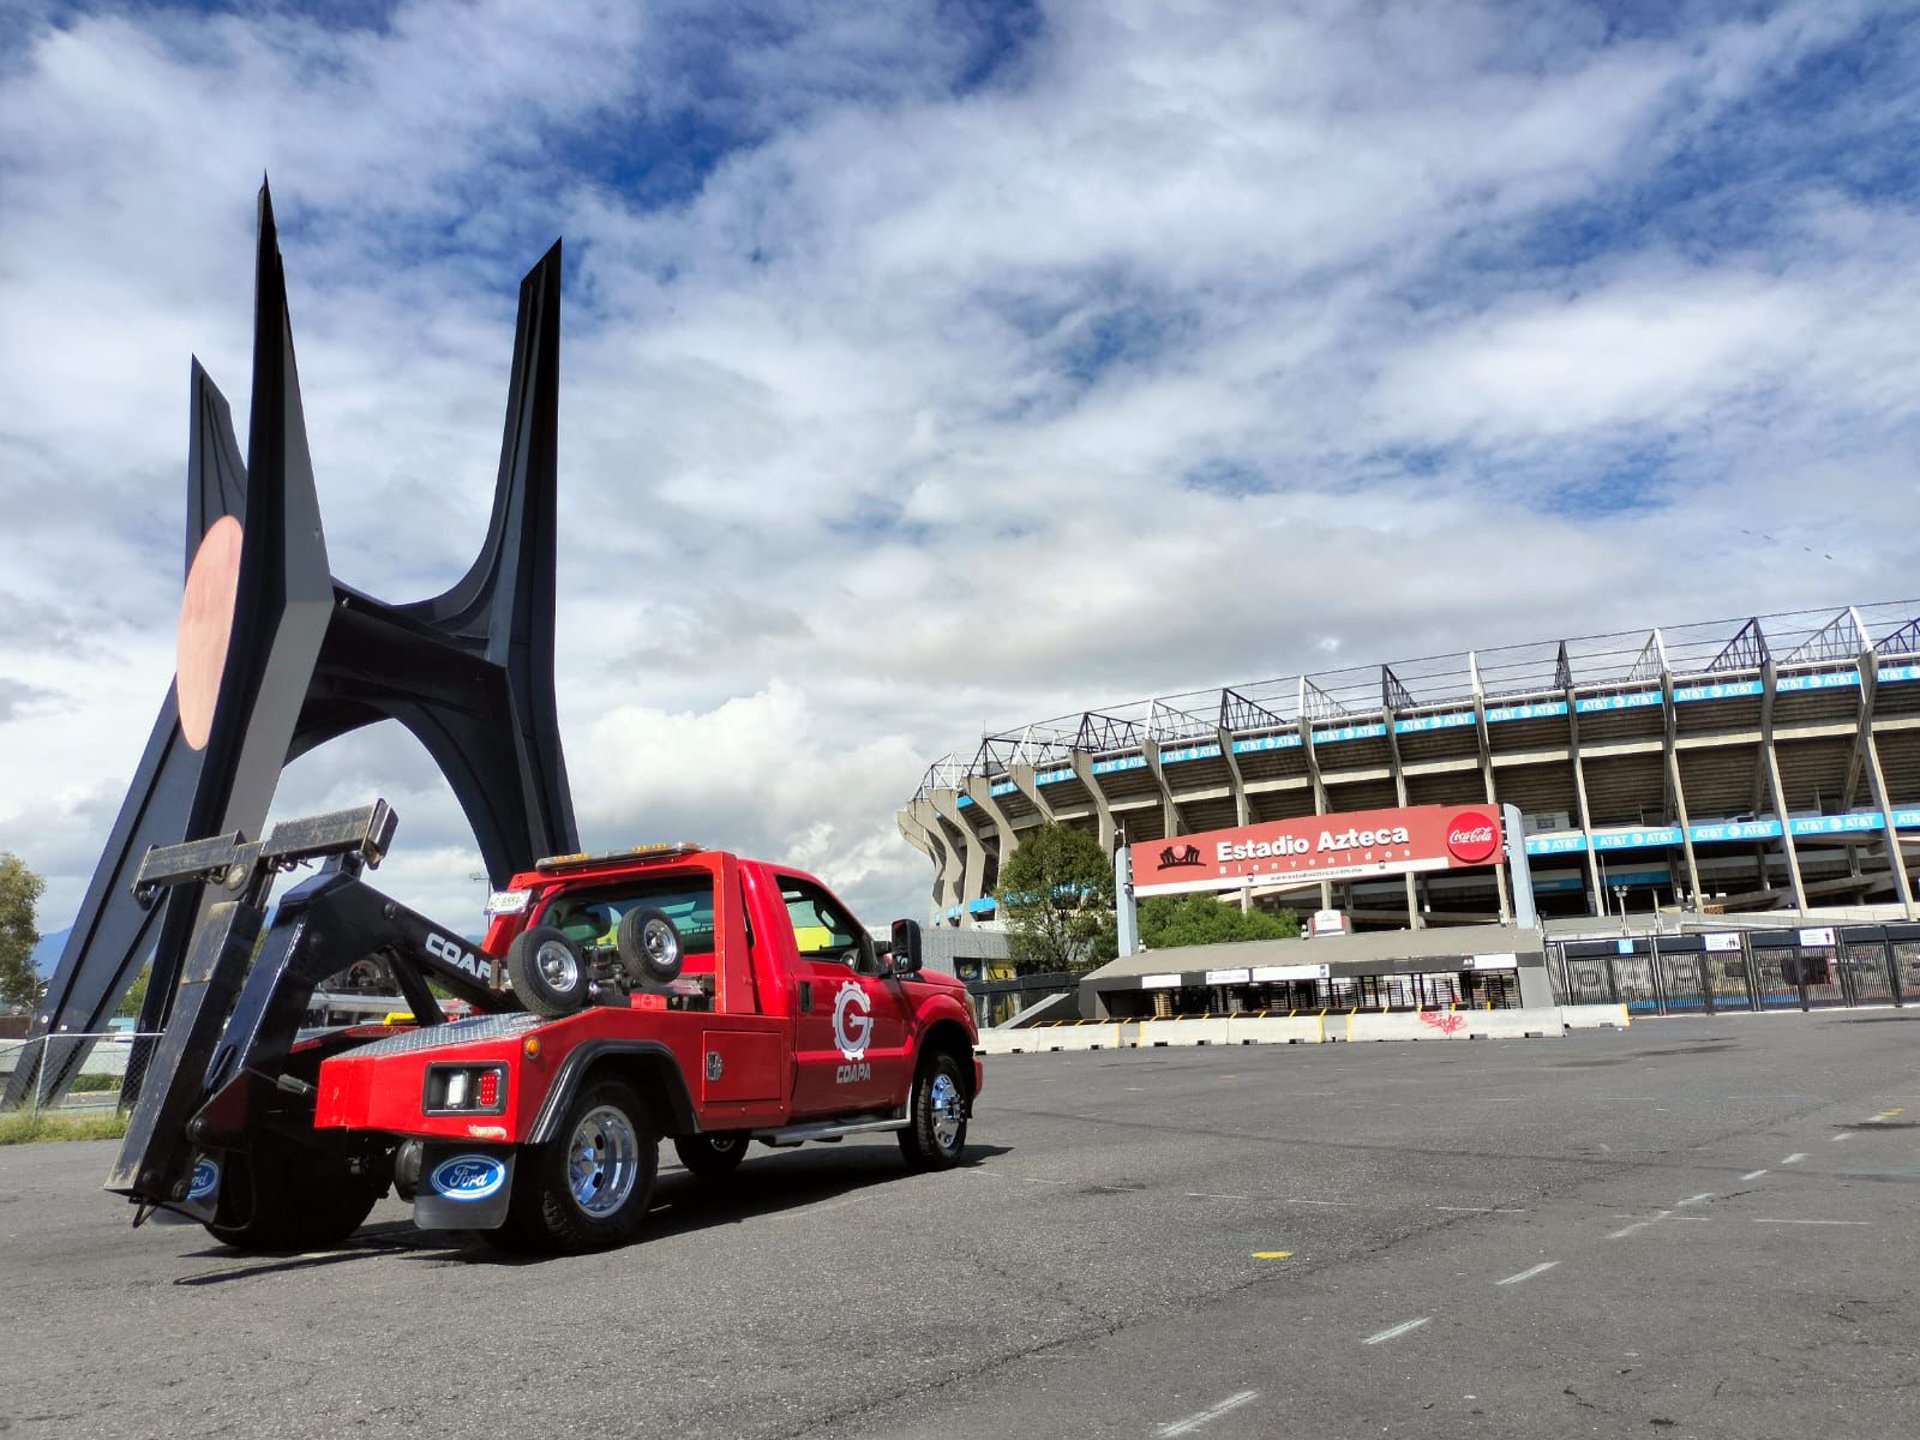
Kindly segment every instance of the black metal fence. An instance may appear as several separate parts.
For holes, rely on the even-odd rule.
[[[1633,1013],[1676,1014],[1920,1004],[1920,923],[1876,926],[1804,927],[1655,936],[1623,936],[1615,940],[1551,942],[1549,971],[1564,1004],[1623,1003]]]

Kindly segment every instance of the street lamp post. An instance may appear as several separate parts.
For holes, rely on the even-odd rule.
[[[1628,933],[1628,925],[1626,904],[1627,888],[1624,884],[1612,886],[1613,894],[1619,904],[1623,935]]]

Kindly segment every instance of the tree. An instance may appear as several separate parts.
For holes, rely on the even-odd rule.
[[[36,903],[44,890],[44,881],[12,853],[0,853],[0,1004],[31,1009],[39,1003],[44,987],[33,967],[31,955],[40,938],[35,922]]]
[[[1112,958],[1117,952],[1112,865],[1096,838],[1054,823],[1027,833],[1001,866],[995,896],[999,916],[1005,921],[1016,974],[1079,970]]]
[[[1244,912],[1235,904],[1224,903],[1210,895],[1196,893],[1177,896],[1158,896],[1145,899],[1138,905],[1141,942],[1150,949],[1252,940],[1297,938],[1300,930],[1298,919],[1291,910],[1273,914],[1257,910]]]
[[[150,963],[141,968],[140,972],[115,1012],[118,1017],[138,1017],[143,1007],[150,979],[152,967]]]

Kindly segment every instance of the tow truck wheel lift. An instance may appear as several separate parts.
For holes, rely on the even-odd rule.
[[[236,834],[149,850],[137,874],[134,896],[147,907],[165,887],[199,881],[218,894],[193,937],[163,1035],[151,1050],[121,1152],[104,1186],[136,1203],[135,1225],[161,1209],[201,1222],[219,1240],[241,1249],[305,1249],[337,1243],[361,1224],[394,1179],[395,1144],[364,1134],[314,1129],[315,1080],[322,1060],[387,1033],[386,1027],[340,1030],[302,1041],[298,1034],[318,984],[368,956],[384,959],[420,1025],[445,1022],[429,979],[484,1013],[523,1008],[494,984],[493,961],[457,936],[375,890],[359,877],[387,855],[398,821],[384,799],[358,809],[279,823],[262,842]],[[316,859],[322,868],[279,900],[269,929],[267,903],[276,875]]]

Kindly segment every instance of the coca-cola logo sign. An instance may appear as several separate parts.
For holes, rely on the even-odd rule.
[[[1455,816],[1448,822],[1446,843],[1449,853],[1460,862],[1468,864],[1482,863],[1493,857],[1499,847],[1498,828],[1491,818],[1483,814],[1464,812]]]

